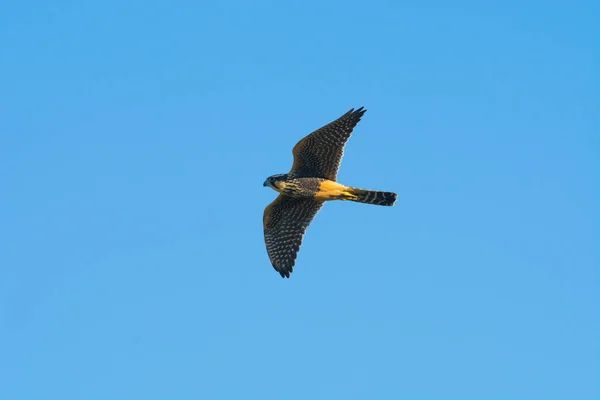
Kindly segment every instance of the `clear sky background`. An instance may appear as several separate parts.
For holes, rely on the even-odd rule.
[[[598,118],[598,5],[592,1],[452,1],[304,1],[299,2],[7,1],[0,8],[0,399],[477,399],[598,399],[600,370],[599,195],[600,170]],[[394,209],[339,201],[327,204],[309,228],[291,280],[285,280],[271,267],[263,243],[262,212],[277,194],[261,185],[268,175],[289,171],[293,144],[312,131],[360,105],[369,109],[348,143],[339,178],[345,184],[400,193]]]

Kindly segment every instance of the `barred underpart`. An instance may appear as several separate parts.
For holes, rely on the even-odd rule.
[[[282,193],[288,196],[295,197],[301,197],[312,198],[319,191],[320,183],[324,181],[324,179],[318,178],[299,178],[285,181],[286,186]]]

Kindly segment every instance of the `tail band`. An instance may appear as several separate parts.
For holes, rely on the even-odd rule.
[[[357,189],[353,189],[351,193],[357,197],[353,200],[361,203],[370,204],[388,206],[393,206],[397,198],[397,194],[392,192],[386,192],[369,190]]]

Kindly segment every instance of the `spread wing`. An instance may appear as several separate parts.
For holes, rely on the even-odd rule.
[[[311,133],[296,144],[293,150],[294,162],[289,175],[292,177],[318,177],[336,181],[337,174],[343,154],[344,147],[354,128],[366,111],[361,107],[355,111],[352,109],[336,120]]]
[[[289,277],[294,265],[297,254],[302,243],[302,239],[306,229],[323,204],[323,202],[314,200],[309,198],[293,198],[283,195],[279,195],[270,205],[266,207],[263,218],[265,243],[269,257],[274,268],[280,273],[282,277]]]

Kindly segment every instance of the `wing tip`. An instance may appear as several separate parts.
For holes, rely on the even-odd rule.
[[[293,271],[293,265],[288,267],[284,266],[277,266],[273,265],[274,269],[280,274],[282,278],[290,278],[290,275]]]
[[[357,109],[352,108],[345,114],[347,115],[356,114],[360,114],[360,116],[364,115],[365,112],[366,114],[367,109],[364,108],[364,106],[362,106]]]
[[[280,270],[279,272],[282,278],[286,278],[289,279],[290,277],[290,275],[292,271],[282,271]]]
[[[356,125],[361,119],[366,112],[367,110],[363,107],[365,106],[361,106],[361,107],[355,110],[354,108],[350,109],[347,113],[343,115],[340,119],[352,120],[354,125]]]

